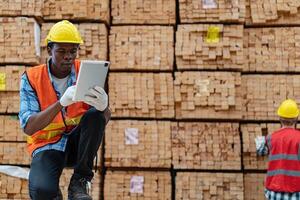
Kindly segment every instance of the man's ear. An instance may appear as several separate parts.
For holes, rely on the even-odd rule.
[[[49,56],[52,56],[52,51],[50,50],[52,50],[50,46],[48,45],[47,47],[47,51]]]

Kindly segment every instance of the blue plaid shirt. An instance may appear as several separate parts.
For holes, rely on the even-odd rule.
[[[20,87],[20,109],[19,116],[21,128],[24,129],[31,115],[38,113],[40,110],[38,99],[35,92],[30,85],[26,74],[24,73],[21,78]],[[39,148],[35,150],[32,154],[32,156],[34,156],[39,152],[46,150],[54,150],[65,151],[68,135],[64,134],[62,138],[56,143],[47,145]],[[74,67],[72,67],[71,73],[67,82],[68,87],[74,85],[72,84],[76,82],[76,76]],[[47,65],[50,79],[55,90],[57,95],[58,99],[62,96],[57,89],[57,87],[55,83],[52,78],[52,76],[49,69],[49,61]],[[64,109],[63,112],[64,114]]]
[[[265,197],[269,200],[300,200],[300,192],[290,193],[281,192],[277,192],[266,189],[265,190]],[[256,149],[258,155],[262,156],[267,155],[268,155],[269,151],[267,146],[266,143],[266,139],[265,141],[264,139],[265,143],[260,146]]]

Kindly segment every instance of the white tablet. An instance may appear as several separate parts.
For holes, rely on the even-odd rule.
[[[97,86],[104,88],[108,71],[110,63],[107,61],[98,61],[86,60],[82,60],[81,63],[79,72],[76,84],[75,94],[73,97],[73,101],[83,101],[85,96],[90,88]]]

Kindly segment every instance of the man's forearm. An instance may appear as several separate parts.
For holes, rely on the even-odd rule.
[[[32,115],[29,119],[25,128],[24,127],[24,131],[27,135],[31,135],[40,130],[44,128],[49,125],[58,113],[59,112],[60,112],[63,107],[59,102],[58,100],[57,102],[53,104],[43,111],[40,112]]]

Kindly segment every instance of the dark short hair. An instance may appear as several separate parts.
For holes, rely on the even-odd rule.
[[[47,46],[48,47],[51,49],[53,48],[54,44],[53,42],[49,42]]]
[[[297,118],[282,118],[281,116],[280,121],[281,123],[287,126],[291,126],[297,123]]]

